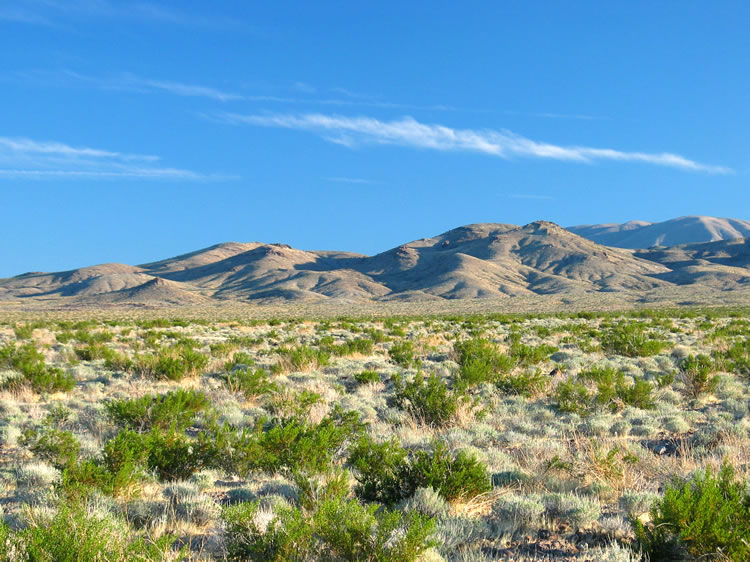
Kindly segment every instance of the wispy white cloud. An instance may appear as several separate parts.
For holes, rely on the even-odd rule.
[[[556,113],[544,112],[542,113],[534,113],[530,114],[531,116],[551,119],[584,120],[588,121],[595,120],[605,120],[610,119],[606,117],[581,114],[570,114]]]
[[[509,198],[518,199],[544,200],[554,200],[555,198],[551,196],[546,195],[530,194],[509,194],[508,196]]]
[[[294,89],[303,93],[312,94],[316,93],[317,89],[313,86],[305,82],[298,81],[294,85]]]
[[[120,3],[107,0],[16,0],[16,5],[12,8],[0,7],[0,20],[31,24],[56,25],[60,23],[60,19],[101,18],[170,24],[188,27],[236,27],[241,25],[234,20],[218,18],[212,15],[195,15],[184,12],[153,2],[136,2]]]
[[[523,157],[587,163],[603,161],[639,162],[691,171],[718,174],[732,173],[731,169],[725,167],[705,164],[671,153],[652,153],[580,146],[564,146],[535,141],[506,130],[492,130],[456,129],[442,125],[422,123],[410,117],[405,117],[398,120],[384,121],[369,117],[351,117],[336,115],[310,114],[289,114],[243,115],[231,113],[223,113],[218,116],[227,123],[310,131],[331,142],[350,147],[366,144],[394,145],[441,151],[461,151],[482,153],[502,158]]]
[[[166,179],[192,181],[216,179],[230,179],[226,176],[208,175],[190,170],[159,166],[159,157],[151,155],[127,153],[87,147],[78,147],[55,141],[38,141],[26,138],[0,137],[0,178],[33,179],[68,178],[121,178]]]
[[[0,8],[0,21],[6,21],[18,23],[42,25],[52,25],[52,22],[46,17],[38,13],[32,11],[21,6],[11,8],[9,7],[4,7]]]
[[[230,101],[243,101],[287,105],[358,107],[366,107],[386,109],[447,111],[460,111],[460,109],[443,105],[422,106],[363,99],[354,99],[362,97],[355,94],[347,93],[353,99],[341,99],[333,97],[313,97],[318,92],[315,87],[303,82],[296,82],[293,87],[295,91],[311,95],[306,97],[242,94],[224,91],[217,88],[175,81],[148,78],[125,72],[113,76],[99,77],[64,69],[57,71],[39,71],[24,73],[26,78],[39,80],[57,85],[72,81],[84,83],[103,89],[144,93],[163,92],[181,96],[201,97],[223,102]]]
[[[325,177],[321,178],[327,181],[340,183],[359,184],[373,184],[378,183],[374,181],[362,178],[344,177]]]
[[[238,94],[224,92],[214,88],[171,81],[154,80],[139,78],[130,74],[124,81],[125,85],[129,82],[136,87],[140,86],[155,90],[159,90],[181,96],[198,97],[203,97],[221,101],[241,100],[244,97]]]
[[[18,138],[0,137],[0,151],[17,154],[39,154],[53,156],[61,156],[71,158],[91,157],[102,159],[155,161],[160,158],[151,155],[129,154],[85,147],[73,147],[63,143],[51,141],[36,141],[25,138]]]
[[[132,91],[144,93],[153,92],[164,92],[179,96],[207,98],[222,102],[245,99],[241,95],[231,92],[227,92],[211,87],[175,81],[146,78],[130,73],[121,73],[115,76],[103,77],[90,76],[69,70],[63,70],[58,72],[46,73],[37,73],[40,77],[61,81],[70,80],[87,83],[99,88],[110,90]]]
[[[198,181],[210,179],[227,179],[227,176],[208,176],[187,170],[167,168],[140,169],[136,168],[118,171],[88,170],[51,170],[5,169],[0,168],[0,178],[38,179],[57,178],[129,178],[152,179],[169,179]]]
[[[75,82],[106,90],[110,90],[143,93],[165,93],[187,97],[200,97],[222,102],[233,101],[242,101],[294,106],[387,109],[404,111],[453,112],[497,114],[526,117],[553,119],[600,120],[608,118],[579,114],[535,113],[520,113],[516,111],[480,108],[461,107],[444,104],[426,104],[422,105],[385,101],[378,96],[359,93],[338,87],[321,90],[310,84],[303,82],[295,82],[290,89],[307,96],[241,93],[223,90],[215,87],[195,84],[181,81],[149,78],[126,72],[105,76],[93,76],[67,69],[49,70],[37,70],[0,74],[0,80],[15,81],[27,81],[48,86],[69,86]],[[340,96],[325,96],[326,91]]]
[[[342,95],[348,98],[364,100],[376,100],[380,98],[380,96],[371,94],[353,91],[347,88],[341,87],[333,87],[328,90],[331,92]]]

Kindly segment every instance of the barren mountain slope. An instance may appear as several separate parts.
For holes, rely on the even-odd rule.
[[[70,296],[80,294],[98,294],[135,286],[144,283],[148,278],[141,268],[124,264],[114,263],[109,263],[61,272],[49,273],[34,272],[25,274],[0,281],[0,300],[4,295],[21,296]]]
[[[659,276],[660,278],[676,284],[699,284],[724,290],[735,288],[739,285],[750,284],[750,238],[744,238],[678,246],[667,248],[657,248],[636,251],[633,255],[664,264],[670,271]]]
[[[263,244],[256,242],[246,243],[226,242],[185,254],[159,261],[141,265],[140,267],[152,274],[158,276],[163,276],[170,273],[193,269],[227,259],[239,254],[253,249]]]
[[[584,225],[567,228],[572,232],[603,245],[632,249],[647,248],[654,246],[669,246],[750,237],[750,221],[702,216],[686,216],[658,223],[646,223],[638,220],[620,224]]]
[[[196,287],[211,290],[216,297],[224,299],[250,298],[318,300],[330,297],[346,299],[365,300],[385,294],[388,290],[355,271],[342,269],[348,264],[363,257],[356,254],[341,252],[309,252],[295,249],[283,244],[259,244],[247,251],[194,268],[163,274],[165,278],[190,284]]]
[[[359,269],[396,292],[417,289],[448,298],[479,297],[572,291],[612,290],[616,288],[647,289],[662,286],[663,282],[648,276],[666,272],[665,268],[654,263],[634,257],[632,253],[599,246],[549,222],[539,221],[522,227],[480,224],[462,227],[433,238],[409,243],[362,261]]]
[[[146,276],[150,278],[144,283],[138,286],[115,291],[100,295],[96,298],[89,298],[81,299],[81,303],[120,303],[154,305],[168,304],[173,305],[187,305],[202,304],[212,300],[188,289],[182,284],[164,279]]]

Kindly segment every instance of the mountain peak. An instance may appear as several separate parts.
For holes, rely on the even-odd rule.
[[[523,230],[545,233],[558,233],[567,232],[566,230],[555,223],[550,221],[543,220],[539,220],[527,224],[522,227]]]

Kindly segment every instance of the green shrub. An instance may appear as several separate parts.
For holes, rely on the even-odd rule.
[[[653,409],[655,405],[651,396],[652,386],[643,379],[636,379],[632,385],[628,386],[625,381],[625,376],[621,371],[609,367],[605,368],[593,368],[579,373],[578,380],[596,384],[596,393],[594,401],[598,407],[607,409],[613,412],[619,410],[622,404],[628,405],[642,409]]]
[[[110,495],[134,495],[139,489],[139,484],[149,470],[155,471],[161,480],[176,480],[185,479],[211,462],[207,454],[207,447],[200,441],[189,438],[171,428],[164,433],[154,428],[148,433],[141,433],[128,429],[121,431],[103,446],[102,461],[83,461],[72,467],[63,474],[63,480],[72,485],[96,488]]]
[[[75,334],[71,331],[67,330],[63,330],[65,331],[57,332],[55,335],[57,342],[64,344],[69,342],[75,338]]]
[[[417,364],[417,361],[415,357],[415,348],[414,343],[408,340],[403,340],[401,341],[397,341],[392,344],[389,350],[389,356],[396,364],[406,368]]]
[[[345,356],[357,354],[366,355],[371,355],[373,352],[375,342],[371,339],[365,338],[357,338],[355,339],[349,340],[340,345],[325,345],[321,348],[326,352],[332,355]]]
[[[481,383],[497,381],[499,373],[508,373],[515,363],[510,356],[499,352],[495,344],[489,340],[479,337],[454,343],[454,348],[460,368],[457,378],[457,386],[462,387],[470,387]]]
[[[81,343],[92,344],[110,342],[114,336],[111,332],[105,330],[97,332],[91,333],[84,327],[78,329],[75,334],[75,339]]]
[[[98,490],[103,493],[115,497],[132,497],[140,493],[140,482],[144,476],[142,466],[131,463],[123,465],[114,472],[109,470],[100,462],[90,459],[77,461],[65,468],[62,474],[62,487],[65,497],[70,500],[81,500],[89,497],[94,490]]]
[[[622,323],[603,334],[601,341],[603,349],[608,352],[629,357],[643,357],[657,354],[672,346],[669,342],[658,339],[647,333],[645,324],[639,323]]]
[[[49,462],[58,468],[63,468],[75,462],[78,457],[80,449],[80,444],[74,435],[69,431],[60,430],[50,427],[45,427],[40,431],[30,430],[24,433],[23,441],[38,458]]]
[[[432,446],[432,452],[418,451],[413,456],[407,484],[411,496],[416,489],[430,487],[437,491],[447,500],[464,499],[469,499],[491,490],[491,477],[485,466],[473,456],[463,451],[459,451],[454,457],[447,451],[447,446],[439,442],[435,442]]]
[[[190,426],[198,413],[205,411],[209,404],[208,399],[204,393],[189,389],[179,389],[160,395],[146,395],[140,398],[115,400],[105,403],[105,409],[110,418],[119,425],[141,432],[148,431],[154,428],[165,430],[172,426],[181,431]]]
[[[139,374],[156,378],[177,381],[190,376],[195,376],[201,373],[208,363],[208,357],[189,346],[182,345],[174,348],[160,350],[155,354],[136,357],[136,361],[133,365],[133,370]]]
[[[0,560],[7,561],[12,560],[11,556],[14,554],[15,546],[13,543],[16,542],[13,531],[4,521],[0,521]]]
[[[328,364],[330,359],[330,355],[324,351],[304,345],[299,345],[292,348],[281,348],[278,350],[279,360],[277,367],[277,372],[302,371],[308,371]]]
[[[194,376],[203,372],[208,363],[208,356],[195,350],[190,346],[185,346],[183,345],[179,353],[180,358],[187,366],[187,374],[190,376]]]
[[[185,321],[175,320],[164,318],[154,318],[156,319],[140,320],[135,323],[139,327],[143,329],[164,328],[168,328],[174,326],[182,325],[185,326],[189,324]]]
[[[337,497],[347,497],[350,491],[349,480],[349,475],[347,471],[338,469],[333,469],[319,475],[311,475],[300,472],[297,472],[292,475],[294,481],[298,489],[298,503],[304,509],[310,511],[314,511],[319,504],[325,500]]]
[[[224,366],[224,370],[230,372],[239,366],[243,366],[245,368],[249,367],[255,364],[254,358],[247,353],[243,352],[237,352],[232,356],[231,360],[225,362]]]
[[[67,392],[71,390],[75,387],[76,382],[72,375],[57,367],[51,367],[40,364],[34,369],[24,373],[26,381],[31,389],[39,393]]]
[[[246,475],[256,471],[276,472],[283,469],[291,472],[300,471],[311,473],[320,473],[330,468],[333,458],[342,452],[345,445],[359,436],[364,428],[356,412],[344,412],[337,408],[317,425],[293,418],[271,422],[264,427],[261,423],[252,431],[244,431],[235,436],[232,445],[233,453],[231,461],[231,471],[241,475]]]
[[[111,515],[100,515],[89,513],[81,503],[70,505],[61,504],[51,517],[39,516],[32,518],[29,525],[22,530],[13,533],[5,524],[0,525],[0,554],[3,560],[51,561],[60,562],[97,562],[105,560],[117,560],[162,561],[170,554],[177,560],[185,558],[185,549],[179,553],[170,552],[175,539],[167,534],[154,541],[135,534],[129,528],[126,522]]]
[[[418,372],[411,382],[403,383],[400,375],[394,373],[392,380],[394,387],[394,394],[391,400],[392,404],[404,410],[408,411],[426,424],[440,427],[448,425],[455,417],[461,395],[457,392],[451,392],[439,376],[433,373],[425,380],[421,372]]]
[[[13,324],[14,333],[17,339],[20,340],[31,339],[35,326],[32,324],[25,324],[21,325],[17,324]]]
[[[615,412],[625,405],[643,409],[653,409],[655,404],[652,394],[653,386],[643,379],[636,379],[632,385],[628,385],[622,372],[612,368],[594,368],[581,372],[576,376],[558,384],[555,393],[555,399],[559,410],[585,416],[602,409]]]
[[[227,357],[229,355],[239,347],[238,343],[231,341],[227,341],[223,342],[219,342],[210,344],[209,347],[210,353],[212,357],[219,358]]]
[[[104,491],[113,488],[130,491],[147,470],[154,471],[162,481],[185,480],[198,470],[220,466],[221,462],[219,455],[229,452],[221,444],[207,439],[205,435],[197,439],[189,437],[180,431],[172,424],[166,429],[154,427],[148,432],[139,432],[127,429],[121,431],[104,445],[102,459],[91,464],[80,463],[72,468],[69,475],[69,483],[90,485]]]
[[[543,391],[548,386],[548,378],[541,370],[537,369],[533,371],[529,370],[516,374],[501,374],[497,379],[495,384],[502,393],[513,394],[529,397],[536,395]]]
[[[354,377],[355,381],[359,384],[367,384],[380,382],[380,375],[375,371],[370,370],[366,370],[355,374]]]
[[[257,520],[259,502],[243,503],[225,509],[223,516],[226,526],[227,550],[229,560],[248,560],[271,561],[304,560],[379,561],[410,562],[435,544],[430,538],[434,528],[433,520],[418,513],[404,514],[398,511],[380,510],[378,505],[363,506],[355,499],[346,499],[344,490],[334,481],[335,489],[322,491],[320,500],[304,509],[292,507],[278,508],[272,520],[264,530]]]
[[[0,349],[0,368],[9,368],[18,372],[20,376],[6,380],[2,385],[2,389],[14,391],[26,386],[37,392],[67,392],[75,386],[76,382],[73,376],[59,368],[47,366],[44,361],[44,356],[30,343],[18,347],[10,343]]]
[[[379,502],[391,505],[395,504],[411,495],[405,486],[410,466],[409,465],[408,451],[402,447],[395,438],[378,444],[370,436],[362,436],[355,446],[350,450],[349,463],[356,471],[355,475],[359,483],[356,492],[361,499],[372,502]]]
[[[725,361],[726,361],[728,370],[744,377],[750,377],[750,338],[745,337],[741,340],[734,343],[727,351],[722,354]]]
[[[85,361],[91,361],[105,358],[109,348],[101,343],[92,343],[84,347],[79,347],[75,349],[75,353],[78,359]]]
[[[369,436],[363,436],[350,452],[349,464],[356,469],[355,476],[359,483],[355,491],[361,499],[392,505],[412,496],[418,488],[431,487],[448,501],[463,498],[470,498],[485,492],[491,488],[491,479],[486,467],[474,457],[461,451],[454,457],[448,451],[445,445],[438,442],[433,443],[430,451],[420,451],[410,454],[394,440],[380,444],[375,443]]]
[[[256,516],[259,506],[259,502],[244,502],[226,509],[222,516],[225,523],[225,536],[228,560],[243,561],[266,561],[271,562],[302,561],[306,560],[313,547],[313,529],[301,510],[292,508],[280,509],[272,521],[265,526],[259,523]]]
[[[296,420],[279,423],[245,441],[240,441],[235,449],[234,463],[236,472],[242,475],[246,475],[258,470],[269,472],[274,472],[284,469],[317,472],[325,470],[330,465],[333,455],[348,437],[329,422],[325,421],[318,425],[312,426]]]
[[[173,428],[164,433],[154,429],[149,433],[140,433],[130,430],[123,430],[103,446],[102,461],[87,460],[70,464],[63,474],[63,486],[68,496],[87,496],[91,489],[97,489],[107,494],[116,496],[125,495],[131,496],[136,494],[140,488],[140,482],[148,470],[154,471],[162,481],[168,481],[188,479],[194,472],[207,466],[211,459],[207,458],[206,449],[201,442],[177,432]]]
[[[353,561],[367,560],[387,562],[410,562],[416,560],[421,553],[436,544],[430,537],[434,528],[433,520],[417,512],[405,514],[399,511],[380,510],[378,505],[363,506],[355,499],[349,500],[337,496],[321,503],[313,514],[313,525],[316,535],[323,544],[326,559]]]
[[[642,550],[653,560],[669,560],[690,558],[719,557],[737,561],[750,559],[750,496],[746,482],[736,481],[733,467],[725,462],[718,474],[714,475],[710,468],[686,481],[675,480],[666,488],[663,498],[655,502],[650,511],[650,521],[644,524],[639,519],[630,519]]]
[[[654,399],[651,393],[653,389],[652,385],[643,379],[636,379],[632,385],[628,386],[623,382],[616,385],[616,395],[624,404],[641,409],[655,409],[655,404]]]
[[[188,375],[188,365],[179,357],[168,355],[160,355],[154,360],[152,371],[152,376],[159,378],[177,381],[181,380]]]
[[[103,485],[97,486],[103,491],[115,496],[126,495],[134,495],[140,489],[138,484],[145,474],[144,467],[148,465],[148,449],[141,436],[131,431],[122,431],[105,444],[103,450],[103,463],[107,470],[107,478]]]
[[[321,349],[327,349],[334,346],[335,342],[335,338],[331,335],[327,335],[319,338],[318,344]]]
[[[374,328],[369,328],[364,330],[365,334],[376,343],[383,343],[389,341],[389,337],[381,330]]]
[[[511,358],[516,365],[525,366],[535,365],[547,359],[552,354],[556,352],[558,348],[545,344],[534,346],[529,346],[521,343],[516,339],[511,338],[511,344],[508,353]]]
[[[149,450],[149,444],[147,438],[142,434],[135,431],[126,429],[121,431],[104,445],[103,450],[103,464],[110,472],[115,473],[124,467],[129,465],[138,466],[145,466],[148,464]]]
[[[682,380],[685,385],[685,391],[691,398],[696,398],[703,394],[714,392],[718,384],[719,380],[718,375],[712,375],[715,371],[714,363],[711,358],[705,355],[701,355],[695,356],[691,355],[684,358],[679,362],[678,367]]]
[[[560,411],[581,415],[585,415],[589,412],[591,405],[592,397],[586,385],[573,379],[569,379],[558,384],[555,393],[555,400]]]
[[[323,398],[320,394],[307,390],[303,390],[299,392],[294,392],[286,390],[282,390],[275,394],[269,406],[270,411],[277,417],[287,419],[306,420],[309,416],[311,411],[314,406],[323,402]]]
[[[44,425],[52,426],[69,422],[73,416],[73,411],[65,406],[61,403],[51,404],[48,412],[43,421]]]
[[[170,428],[169,432],[163,433],[155,429],[143,436],[148,452],[147,464],[150,469],[155,470],[160,479],[164,481],[185,480],[197,471],[207,467],[209,460],[205,451],[196,440],[189,438],[185,435]]]
[[[232,392],[239,392],[245,396],[245,398],[250,399],[260,395],[278,391],[278,386],[270,380],[269,374],[264,369],[236,369],[224,375],[223,380],[228,389]]]
[[[108,370],[129,372],[133,370],[133,361],[126,355],[110,348],[105,348],[106,350],[103,356],[105,362],[105,366]]]
[[[654,376],[655,381],[658,388],[666,388],[672,385],[675,380],[675,373],[672,371],[666,371],[659,373],[655,373]]]

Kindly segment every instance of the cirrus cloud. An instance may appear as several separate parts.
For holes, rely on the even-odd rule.
[[[532,140],[507,130],[476,129],[457,129],[437,124],[422,123],[411,117],[405,117],[395,120],[385,121],[370,117],[353,117],[315,113],[307,114],[259,114],[245,115],[233,113],[220,113],[219,119],[228,123],[308,131],[319,135],[328,141],[350,147],[366,144],[390,145],[441,151],[461,151],[482,153],[506,159],[517,157],[535,158],[588,163],[599,161],[615,161],[644,163],[712,174],[732,174],[731,168],[701,163],[673,153],[665,152],[658,153],[631,151],[573,145],[569,146],[558,145]]]
[[[152,155],[127,153],[88,147],[78,147],[56,141],[39,141],[26,138],[8,137],[0,137],[0,178],[21,179],[72,179],[91,178],[114,179],[119,178],[164,179],[194,181],[213,179],[228,179],[228,177],[210,174],[204,174],[191,170],[163,166],[159,165],[160,157]]]

